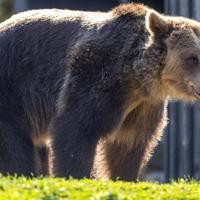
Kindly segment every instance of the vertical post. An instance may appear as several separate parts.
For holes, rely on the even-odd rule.
[[[194,122],[194,106],[190,105],[189,104],[190,110],[189,117],[188,121],[190,126],[189,125],[190,131],[191,132],[188,132],[189,147],[188,158],[188,174],[190,177],[194,177],[194,170],[195,166],[194,159],[195,156],[194,151],[194,127],[195,129]]]
[[[15,13],[27,10],[28,6],[27,4],[27,0],[14,0],[13,3],[13,8]]]
[[[200,1],[198,0],[193,0],[193,8],[192,9],[193,13],[193,17],[198,20],[200,21],[200,14],[199,10],[200,6]]]
[[[179,103],[179,121],[178,126],[179,124],[180,139],[179,144],[181,151],[180,155],[179,156],[179,174],[180,177],[189,176],[193,176],[193,126],[192,122],[193,120],[193,116],[192,107],[184,103]]]
[[[169,171],[170,167],[170,147],[169,149],[170,143],[170,136],[169,131],[170,133],[170,128],[169,128],[170,126],[168,125],[166,130],[164,134],[164,182],[170,182],[170,169]]]
[[[194,171],[193,173],[194,177],[199,178],[200,170],[200,155],[199,157],[200,151],[199,147],[200,143],[200,122],[199,124],[200,116],[200,102],[199,102],[195,104],[193,108],[193,143],[194,148],[193,150],[194,158],[193,160],[194,166],[198,167],[196,172]],[[192,0],[193,3],[193,7],[191,8],[192,12],[192,17],[197,20],[200,21],[200,14],[199,10],[200,6],[200,1],[198,0]]]
[[[194,108],[193,113],[193,129],[194,133],[193,134],[194,148],[193,152],[195,156],[193,162],[195,166],[195,167],[197,170],[192,173],[194,173],[194,177],[196,178],[200,178],[200,155],[199,157],[200,151],[200,147],[199,149],[200,143],[200,120],[199,122],[200,118],[200,102],[199,102],[195,104],[193,110]]]
[[[177,103],[171,103],[169,106],[169,113],[170,123],[167,130],[168,130],[167,134],[166,134],[165,153],[165,181],[168,182],[172,179],[174,179],[178,178],[178,167],[177,169],[178,162],[178,158],[179,150],[178,146],[179,136],[177,133],[178,133],[178,128],[176,123],[178,118],[177,111]]]

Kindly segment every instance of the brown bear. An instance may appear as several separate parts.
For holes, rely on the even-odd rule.
[[[48,162],[50,166],[50,173],[54,176],[67,177],[71,176],[76,178],[89,177],[128,180],[136,180],[142,167],[146,164],[166,125],[166,106],[169,98],[190,101],[194,101],[200,97],[200,24],[195,21],[179,17],[170,17],[162,15],[147,7],[139,4],[121,5],[106,13],[96,12],[87,12],[53,9],[29,11],[14,16],[0,24],[0,165],[0,173],[6,174],[31,175],[44,174],[48,173]],[[47,144],[50,144],[51,156],[49,163]]]

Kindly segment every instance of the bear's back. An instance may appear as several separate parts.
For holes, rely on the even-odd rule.
[[[88,11],[90,12],[62,9],[39,9],[37,10],[32,10],[19,13],[15,15],[14,15],[0,24],[0,32],[8,30],[8,29],[12,29],[19,25],[22,26],[32,23],[37,23],[46,22],[44,21],[51,23],[55,25],[61,23],[69,24],[72,23],[80,23],[82,27],[97,26],[106,21],[108,21],[112,18],[112,14],[109,12],[94,12]]]
[[[50,58],[54,58],[55,62],[60,63],[78,41],[85,40],[82,38],[90,37],[91,34],[95,34],[95,30],[98,30],[101,26],[105,25],[107,20],[112,20],[110,13],[96,12],[73,11],[69,10],[53,9],[43,9],[39,10],[26,11],[15,15],[0,24],[0,68],[4,67],[4,64],[11,60],[15,62],[15,69],[23,64],[21,58],[26,58],[25,66],[28,61],[33,65],[38,66],[42,63],[41,62],[37,63],[38,58],[41,57],[45,60],[45,58],[49,61]],[[30,60],[34,58],[34,62]],[[2,63],[3,59],[6,62]],[[13,66],[9,66],[10,69]]]

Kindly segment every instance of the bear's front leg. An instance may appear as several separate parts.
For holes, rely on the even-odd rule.
[[[93,172],[95,177],[98,179],[107,179],[129,181],[136,181],[138,177],[141,167],[142,161],[144,157],[145,145],[129,148],[126,144],[108,141],[104,140],[99,143],[98,147],[97,156],[96,154],[95,164]]]
[[[145,103],[139,106],[129,113],[122,126],[120,130],[100,141],[98,145],[96,159],[95,157],[94,175],[96,178],[103,179],[108,179],[130,181],[136,181],[138,177],[143,166],[145,166],[148,161],[153,150],[159,140],[164,128],[166,124],[166,109],[164,103],[156,104],[157,105]]]
[[[110,132],[110,130],[116,126],[118,122],[121,115],[121,101],[118,95],[110,94],[109,92],[102,95],[98,95],[98,94],[94,97],[88,93],[84,95],[78,95],[77,99],[74,96],[70,95],[66,102],[65,107],[61,113],[56,117],[52,125],[52,165],[53,163],[52,173],[54,176],[63,177],[67,177],[81,178],[85,177],[89,178],[91,172],[96,146],[97,143],[102,136]]]

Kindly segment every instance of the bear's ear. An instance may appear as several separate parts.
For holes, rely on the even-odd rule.
[[[147,29],[152,35],[156,36],[166,34],[169,30],[169,26],[167,22],[165,21],[164,17],[163,17],[158,13],[154,11],[151,11],[147,14],[146,19],[146,25]]]

